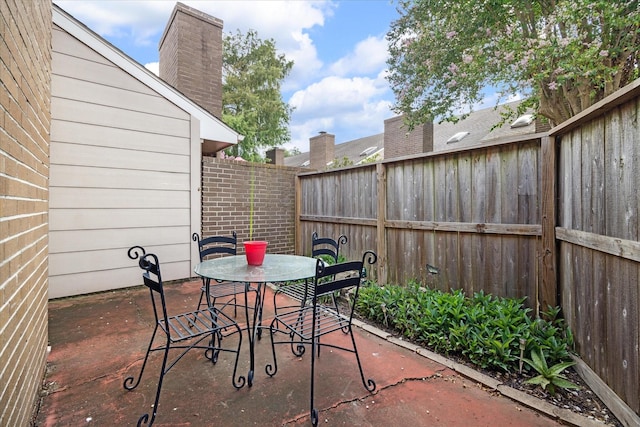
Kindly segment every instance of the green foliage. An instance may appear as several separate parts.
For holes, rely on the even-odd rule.
[[[399,0],[400,18],[393,23],[387,36],[390,45],[389,80],[396,97],[395,110],[405,114],[411,127],[435,119],[455,122],[468,113],[470,107],[484,98],[483,88],[491,87],[499,91],[498,103],[516,94],[526,99],[516,112],[506,112],[505,120],[530,108],[556,125],[571,117],[637,78],[639,73],[640,31],[640,9],[638,0],[609,1],[605,0],[521,1],[458,0],[454,2],[438,0]]]
[[[341,159],[335,158],[327,168],[328,169],[335,169],[343,167],[352,166],[354,163],[346,156]]]
[[[360,164],[365,164],[374,163],[382,160],[382,159],[379,153],[376,153],[375,155],[367,157],[362,162],[361,160]]]
[[[261,40],[255,30],[249,30],[245,35],[239,31],[235,34],[225,36],[223,42],[223,121],[245,137],[242,141],[228,150],[227,155],[240,156],[249,161],[264,162],[258,149],[278,146],[290,141],[289,124],[292,108],[282,100],[280,91],[282,82],[291,71],[294,62],[286,60],[284,54],[277,54],[274,39]]]
[[[425,288],[414,282],[405,286],[389,285],[381,287],[374,284],[361,289],[356,308],[361,315],[373,321],[398,330],[405,337],[438,352],[462,355],[479,367],[509,371],[517,370],[520,360],[520,339],[524,340],[527,349],[539,348],[547,359],[555,363],[569,358],[569,349],[573,344],[571,336],[565,333],[565,327],[562,319],[532,319],[529,314],[531,310],[523,306],[524,299],[499,298],[479,292],[468,298],[460,289],[447,292]]]
[[[298,147],[294,147],[290,149],[285,149],[284,153],[284,157],[290,157],[301,154],[301,152],[299,148]]]
[[[579,387],[566,379],[562,372],[569,367],[575,365],[575,362],[564,362],[556,364],[552,367],[548,367],[544,354],[538,349],[533,349],[531,352],[531,359],[524,359],[524,361],[540,374],[526,381],[526,383],[531,384],[540,385],[544,390],[548,390],[551,395],[555,395],[555,388],[557,387],[567,389],[579,389]]]

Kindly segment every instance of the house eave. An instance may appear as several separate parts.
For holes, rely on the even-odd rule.
[[[200,138],[204,141],[214,142],[225,147],[237,144],[241,139],[239,134],[207,111],[202,108],[140,64],[101,37],[58,6],[53,3],[52,12],[52,19],[55,24],[92,49],[159,94],[196,118],[200,124]]]

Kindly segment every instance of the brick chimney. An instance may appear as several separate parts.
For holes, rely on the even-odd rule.
[[[384,158],[387,159],[424,153],[433,151],[433,123],[429,122],[415,127],[409,134],[407,128],[403,121],[404,116],[397,116],[384,121]]]
[[[318,170],[323,170],[327,168],[327,164],[331,162],[335,159],[335,135],[322,131],[316,136],[310,138],[310,168]]]
[[[175,7],[165,29],[159,44],[160,61],[159,66],[159,76],[168,83],[216,117],[221,119],[222,107],[222,37],[223,21],[178,2]]]
[[[547,132],[552,128],[551,123],[546,118],[538,117],[535,120],[535,131],[536,133]]]
[[[284,150],[280,148],[274,148],[270,150],[269,150],[265,153],[269,164],[276,165],[280,165],[280,166],[284,165]]]

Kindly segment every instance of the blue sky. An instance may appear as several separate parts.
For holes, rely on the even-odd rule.
[[[292,1],[196,1],[182,0],[183,3],[223,20],[225,33],[255,29],[262,39],[273,38],[279,51],[295,62],[294,68],[283,86],[283,99],[295,108],[290,125],[291,142],[282,148],[308,151],[308,139],[322,130],[334,134],[338,143],[383,132],[384,120],[395,115],[392,111],[393,95],[385,78],[387,53],[385,36],[392,21],[397,19],[396,5],[389,0],[309,1],[296,0]],[[176,1],[128,1],[124,0],[82,1],[53,0],[56,4],[140,63],[157,72],[158,43]]]

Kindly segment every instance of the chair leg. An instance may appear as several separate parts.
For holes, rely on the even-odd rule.
[[[150,340],[140,372],[137,378],[137,380],[132,376],[125,378],[123,385],[124,388],[129,391],[135,389],[139,384],[141,380],[152,346],[158,329],[157,323]]]
[[[338,298],[337,298],[335,293],[332,293],[331,295],[333,303],[335,309],[337,314],[340,316],[339,304],[338,303]],[[349,327],[347,326],[345,326],[341,328],[341,329],[344,334],[348,334],[349,332]],[[339,298],[339,293],[338,296]]]
[[[376,389],[376,384],[374,380],[370,378],[365,380],[365,378],[358,351],[356,345],[355,339],[351,328],[348,329],[350,334],[353,347],[357,362],[362,382],[366,390],[372,392]]]
[[[155,420],[158,408],[159,399],[163,382],[164,375],[166,374],[166,367],[170,346],[170,340],[167,338],[166,346],[165,347],[163,356],[163,360],[158,383],[153,410],[151,415],[151,419],[149,419],[149,413],[144,414],[138,419],[137,426],[139,427],[143,425],[152,426]]]
[[[235,292],[235,284],[234,287],[234,292],[232,300],[233,301],[234,311],[234,318],[237,318],[237,305],[238,307],[237,300],[237,295]]]
[[[218,363],[217,362],[221,346],[222,348],[222,335],[220,331],[211,333],[211,338],[209,342],[209,348],[205,352],[205,357],[209,360],[214,364]]]
[[[312,333],[311,346],[312,344],[311,353],[311,368],[310,391],[310,416],[312,424],[315,427],[318,425],[318,420],[319,416],[318,411],[315,407],[314,404],[315,378],[315,365],[316,353],[317,351],[319,356],[319,347],[318,339],[315,335],[315,333]],[[314,332],[316,327],[314,320],[313,324]]]
[[[276,374],[277,370],[277,362],[275,346],[274,333],[277,329],[274,325],[277,321],[275,318],[271,323],[270,328],[269,326],[272,354],[273,364],[270,363],[265,366],[265,371],[268,376],[272,377]]]
[[[207,280],[208,281],[210,279],[205,279],[203,278],[202,280],[205,290],[202,290],[199,299],[197,306],[195,311],[199,311],[202,304],[203,299],[205,299],[205,291],[209,289]],[[196,319],[196,315],[194,315],[194,318],[193,320],[195,323]],[[209,300],[207,296],[207,305],[209,302]]]
[[[242,339],[242,331],[237,324],[235,326],[238,337],[238,345],[236,350],[236,354],[233,372],[232,377],[232,383],[235,388],[238,389],[242,388],[246,383],[246,378],[243,376],[238,376],[236,380],[236,377],[241,349]]]

